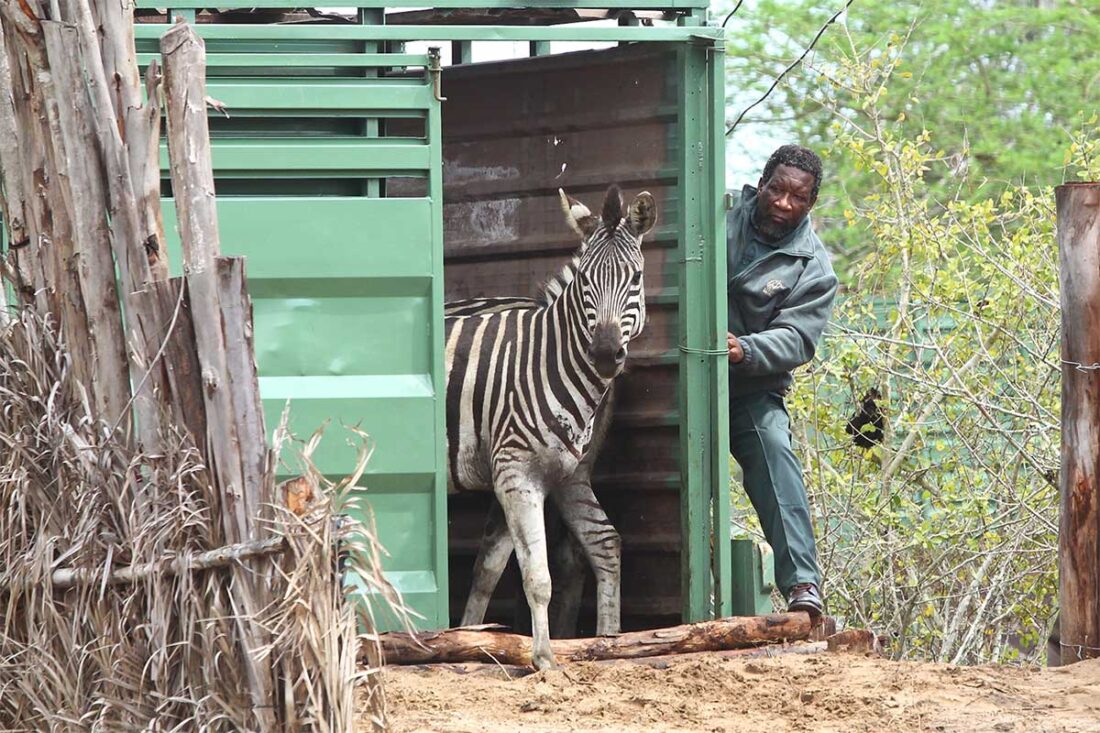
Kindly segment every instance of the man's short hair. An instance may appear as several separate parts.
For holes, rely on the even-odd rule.
[[[794,144],[786,144],[775,150],[768,160],[763,170],[762,181],[767,182],[779,165],[787,165],[801,170],[814,176],[814,182],[812,196],[817,197],[822,176],[822,162],[819,156],[811,150],[802,146]]]

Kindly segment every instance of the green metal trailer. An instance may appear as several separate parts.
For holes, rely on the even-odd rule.
[[[596,489],[624,538],[624,627],[631,628],[729,614],[733,607],[728,491],[723,164],[723,30],[708,23],[703,0],[601,0],[593,12],[566,0],[521,3],[436,0],[431,11],[407,0],[358,4],[350,17],[257,10],[209,13],[138,0],[137,41],[140,61],[147,64],[169,19],[191,19],[207,43],[209,95],[225,104],[227,114],[211,111],[213,159],[223,251],[247,256],[261,388],[270,427],[290,399],[292,428],[302,436],[327,420],[331,426],[315,460],[325,473],[338,478],[349,471],[356,453],[340,436],[339,423],[359,425],[376,446],[363,482],[364,494],[385,547],[388,576],[421,616],[424,629],[448,626],[460,610],[487,497],[449,499],[446,495],[442,308],[446,297],[529,293],[576,245],[564,230],[555,200],[558,186],[591,203],[613,181],[631,193],[649,188],[660,201],[660,227],[645,249],[651,324],[632,359]],[[488,41],[525,41],[534,57],[469,65],[471,48]],[[611,44],[602,50],[544,55],[568,41]],[[441,52],[405,52],[426,42],[440,45]],[[595,27],[582,21],[601,15],[615,24]],[[164,179],[165,209],[172,207],[170,183]]]

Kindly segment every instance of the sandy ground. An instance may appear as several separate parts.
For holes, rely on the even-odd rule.
[[[862,732],[922,731],[976,733],[983,731],[1033,733],[1100,731],[1100,660],[1059,669],[975,668],[894,662],[866,655],[830,654],[752,659],[693,659],[657,669],[623,663],[610,666],[579,664],[510,681],[450,672],[392,668],[384,674],[391,726],[394,733],[531,733],[579,731],[669,733],[685,731],[713,733]]]

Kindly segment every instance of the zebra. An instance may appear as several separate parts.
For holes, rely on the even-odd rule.
[[[589,528],[581,531],[582,537],[596,540],[585,545],[560,523],[561,511],[553,512],[563,493],[551,486],[546,518],[558,520],[555,533],[547,526],[548,541],[556,553],[551,566],[558,568],[549,609],[550,636],[560,639],[574,633],[584,585],[583,564],[586,558],[597,582],[597,596],[603,601],[597,604],[597,635],[614,635],[620,631],[621,541],[595,497],[566,511],[582,512]],[[481,540],[461,625],[471,626],[483,623],[487,607],[514,547],[500,504],[493,500]],[[481,297],[450,301],[445,304],[445,315],[452,317],[477,315],[517,308],[531,309],[550,306],[574,277],[585,248],[585,241],[561,270],[543,283],[537,298],[514,296]],[[611,381],[594,417],[593,436],[578,467],[567,481],[579,485],[564,492],[571,496],[591,496],[591,475],[614,411],[615,382]]]
[[[574,273],[547,307],[504,308],[484,314],[446,316],[446,388],[448,491],[493,490],[515,548],[532,617],[532,660],[538,670],[556,666],[549,643],[548,608],[551,592],[543,511],[546,497],[555,486],[555,503],[573,534],[587,543],[598,543],[601,535],[619,537],[608,524],[593,534],[579,508],[596,503],[589,485],[569,481],[581,464],[597,428],[595,417],[611,383],[624,367],[629,342],[643,331],[645,319],[641,240],[655,225],[657,209],[653,195],[640,192],[625,211],[619,186],[610,186],[599,215],[559,191],[567,222],[584,242]],[[601,587],[598,602],[612,604]],[[612,603],[617,616],[618,591]]]

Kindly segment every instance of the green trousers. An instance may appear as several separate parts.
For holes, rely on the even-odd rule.
[[[730,405],[730,451],[743,471],[743,483],[774,555],[776,583],[785,596],[792,586],[803,583],[821,584],[815,542],[801,465],[792,448],[789,416],[782,396],[772,391],[731,397]]]

